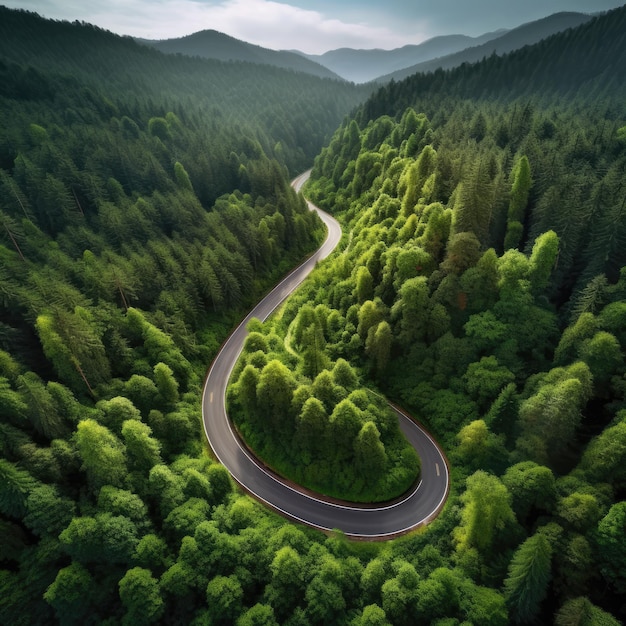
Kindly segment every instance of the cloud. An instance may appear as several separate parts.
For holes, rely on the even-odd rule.
[[[388,26],[357,23],[331,17],[317,10],[301,8],[273,0],[109,0],[23,0],[6,4],[37,11],[48,18],[86,21],[120,34],[153,39],[163,39],[182,36],[206,29],[214,29],[251,43],[274,49],[296,49],[309,53],[319,53],[339,47],[368,48],[394,48],[409,43],[418,43],[427,37],[414,31],[403,39]]]

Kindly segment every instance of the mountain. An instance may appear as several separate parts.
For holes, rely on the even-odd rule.
[[[158,115],[168,111],[166,102],[188,95],[202,99],[207,107],[214,106],[233,121],[250,128],[243,133],[254,139],[259,128],[267,129],[270,153],[279,145],[281,158],[290,171],[300,171],[308,166],[328,136],[347,112],[369,95],[370,87],[357,87],[339,79],[322,78],[273,66],[241,62],[232,62],[162,53],[157,50],[91,25],[45,20],[33,13],[0,8],[0,96],[13,97],[15,93],[36,90],[36,97],[54,97],[54,87],[48,86],[52,77],[81,81],[96,93],[106,93],[110,100],[127,93],[140,94],[143,99],[159,98],[153,114]],[[40,76],[32,81],[22,68],[28,66]],[[231,151],[224,142],[223,149]],[[216,116],[209,116],[213,123]]]
[[[474,38],[463,35],[450,35],[435,37],[416,45],[407,45],[403,47],[391,50],[373,49],[366,50],[362,49],[343,48],[329,51],[321,55],[307,55],[303,53],[298,53],[310,60],[320,64],[331,70],[343,78],[356,83],[368,82],[380,76],[423,62],[460,51],[472,46],[478,46],[502,35],[506,31],[500,30]]]
[[[484,43],[441,57],[428,60],[385,75],[380,75],[376,82],[388,82],[392,80],[401,80],[406,77],[419,72],[423,73],[433,71],[439,68],[448,69],[456,67],[464,63],[472,63],[495,54],[500,55],[534,44],[551,35],[580,25],[592,19],[592,15],[572,12],[561,12],[549,16],[545,18],[524,24]]]
[[[527,46],[501,56],[494,54],[476,63],[462,65],[449,70],[441,69],[427,73],[416,73],[399,82],[393,81],[377,92],[364,104],[359,121],[364,124],[383,115],[398,115],[410,103],[431,115],[440,109],[442,102],[454,99],[475,99],[487,101],[509,102],[517,98],[531,99],[535,102],[553,103],[565,97],[598,106],[610,102],[623,114],[623,102],[626,95],[626,6],[589,20],[579,26],[546,38],[531,46]]]
[[[136,39],[141,43],[152,47],[164,53],[171,54],[180,54],[224,61],[241,61],[275,66],[281,68],[306,73],[323,78],[341,79],[338,75],[323,65],[290,51],[276,51],[242,41],[220,32],[213,30],[203,30],[184,37],[162,40],[154,40]]]

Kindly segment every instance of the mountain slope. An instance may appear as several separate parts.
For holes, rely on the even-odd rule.
[[[180,53],[189,56],[193,56],[224,61],[243,61],[258,64],[271,65],[285,69],[308,73],[318,77],[340,79],[338,75],[320,64],[289,51],[276,51],[242,41],[214,30],[203,30],[184,37],[157,41],[149,40],[138,40],[139,42],[168,54]]]
[[[90,25],[46,20],[32,13],[0,8],[0,95],[14,97],[15,93],[37,84],[37,97],[52,97],[54,92],[46,91],[47,80],[52,74],[68,81],[82,81],[96,92],[105,92],[110,99],[128,93],[138,93],[142,99],[154,98],[155,116],[167,112],[170,100],[186,95],[203,98],[207,113],[215,107],[223,113],[206,115],[212,123],[225,124],[217,119],[227,111],[230,122],[239,123],[249,137],[257,139],[257,128],[266,128],[273,137],[271,145],[262,147],[271,153],[278,146],[285,164],[292,171],[302,170],[309,164],[327,136],[334,130],[345,114],[368,95],[369,88],[356,88],[345,81],[326,79],[275,67],[244,62],[229,62],[167,54]],[[21,68],[29,66],[41,74],[39,81],[23,80]],[[109,116],[116,114],[107,104],[99,104]]]
[[[380,76],[409,66],[463,50],[471,46],[477,46],[502,35],[504,31],[496,31],[475,38],[463,35],[451,35],[435,37],[416,45],[409,45],[391,50],[374,49],[368,50],[344,48],[329,51],[321,55],[302,55],[324,66],[346,79],[358,83],[370,81]]]
[[[433,73],[413,75],[400,82],[392,82],[372,96],[364,105],[359,118],[361,123],[385,115],[395,115],[402,112],[406,106],[418,103],[421,109],[433,115],[443,101],[452,98],[509,101],[522,97],[549,103],[563,97],[597,105],[605,101],[613,103],[619,112],[624,110],[623,100],[626,95],[626,6],[594,18],[574,29],[553,35],[532,46],[527,46],[503,56],[492,56],[474,64],[468,64],[448,70],[439,69]]]
[[[586,14],[570,12],[562,12],[554,14],[543,19],[524,24],[498,37],[479,45],[442,57],[428,60],[392,73],[380,76],[377,82],[387,82],[391,80],[400,80],[412,74],[429,72],[440,68],[445,69],[453,68],[465,63],[471,63],[479,61],[494,54],[501,55],[521,48],[527,45],[532,45],[554,34],[570,28],[574,28],[589,21],[593,17]]]

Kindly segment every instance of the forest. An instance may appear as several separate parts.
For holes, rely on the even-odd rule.
[[[167,56],[86,24],[46,21],[34,14],[0,8],[0,416],[0,623],[13,624],[461,625],[545,624],[614,626],[626,620],[626,186],[626,111],[623,98],[626,9],[617,10],[521,51],[445,72],[413,77],[378,90],[267,67]],[[452,482],[447,505],[432,524],[390,542],[355,542],[290,522],[243,493],[213,456],[201,428],[200,389],[206,369],[232,327],[270,286],[322,241],[323,226],[287,181],[315,160],[306,196],[341,220],[345,235],[338,251],[324,262],[270,321],[254,321],[227,395],[241,434],[283,473],[330,495],[370,501],[392,497],[413,482],[419,469],[380,399],[380,393],[404,407],[434,434],[449,457]],[[268,393],[272,377],[284,384],[285,394]]]

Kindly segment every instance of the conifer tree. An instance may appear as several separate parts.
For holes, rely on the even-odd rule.
[[[541,603],[547,595],[549,582],[551,577],[551,567],[552,549],[548,540],[544,534],[537,532],[520,546],[514,554],[509,567],[508,576],[504,584],[506,598],[512,620],[516,623],[527,623],[531,621],[539,614]]]

